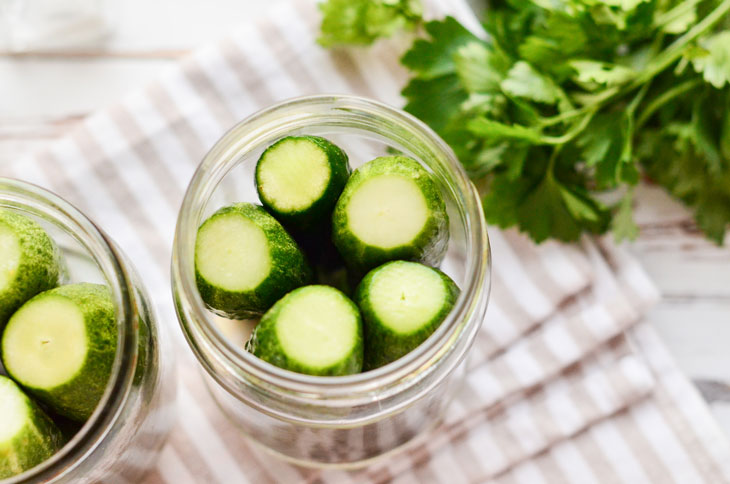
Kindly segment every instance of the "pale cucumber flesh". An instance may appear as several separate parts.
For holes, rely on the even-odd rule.
[[[288,356],[306,365],[319,368],[330,366],[347,357],[352,351],[358,337],[358,323],[351,307],[338,295],[330,291],[309,290],[294,295],[281,310],[277,320],[276,333],[283,350]]]
[[[0,446],[7,444],[16,437],[27,424],[28,418],[28,412],[27,399],[17,387],[5,377],[0,376]]]
[[[434,270],[419,264],[392,264],[375,275],[370,286],[369,298],[375,313],[381,323],[397,333],[407,334],[418,330],[438,315],[445,303],[447,295],[447,290],[441,277]]]
[[[366,181],[353,193],[347,208],[348,225],[353,234],[366,244],[385,249],[397,247],[411,243],[421,232],[429,216],[429,210],[423,194],[417,184],[410,178],[396,174],[388,174],[375,177]]]
[[[8,378],[0,375],[0,479],[11,477],[22,473],[36,466],[49,458],[62,447],[64,440],[62,433],[59,429],[37,404],[24,394],[17,384]]]
[[[266,153],[257,174],[260,188],[263,197],[278,210],[284,212],[304,210],[310,206],[324,194],[331,177],[331,172],[327,154],[320,146],[305,138],[291,138],[279,143]]]
[[[41,389],[55,388],[73,379],[85,364],[88,342],[83,313],[70,299],[50,296],[36,300],[23,306],[16,312],[6,330],[3,339],[3,360],[14,378],[26,386]]]
[[[271,269],[271,260],[267,238],[262,228],[252,221],[235,213],[216,216],[203,226],[199,232],[196,247],[196,265],[199,272],[210,284],[232,291],[247,291],[255,288],[268,276]]]

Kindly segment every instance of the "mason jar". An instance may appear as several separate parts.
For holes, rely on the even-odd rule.
[[[464,376],[463,362],[485,315],[490,285],[490,250],[479,196],[450,148],[426,125],[405,112],[374,101],[352,96],[323,95],[293,99],[256,113],[235,126],[212,147],[193,176],[180,210],[173,251],[172,270],[173,293],[182,330],[202,366],[210,391],[224,413],[251,442],[296,464],[323,467],[357,467],[399,448],[438,424]],[[462,289],[454,308],[437,330],[414,351],[381,368],[355,375],[331,377],[313,376],[286,371],[245,352],[244,343],[254,322],[224,320],[206,309],[195,285],[194,254],[197,229],[208,216],[222,206],[241,201],[258,202],[253,176],[257,159],[265,148],[286,135],[306,135],[324,136],[347,151],[353,169],[378,156],[399,152],[418,160],[435,177],[445,200],[450,220],[450,239],[447,253],[441,267]]]
[[[141,281],[128,261],[111,239],[74,207],[57,196],[36,186],[12,179],[0,178],[0,209],[13,211],[33,219],[49,233],[62,253],[65,268],[61,283],[93,282],[106,285],[110,288],[116,308],[118,330],[116,355],[107,387],[94,413],[79,429],[61,427],[66,433],[75,432],[66,445],[51,458],[22,474],[0,481],[4,484],[37,483],[66,483],[81,484],[101,482],[136,483],[153,465],[174,419],[175,376],[173,355],[170,338],[158,324]]]

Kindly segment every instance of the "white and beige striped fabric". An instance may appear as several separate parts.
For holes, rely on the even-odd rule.
[[[84,121],[77,130],[41,153],[0,168],[3,175],[21,178],[50,188],[77,205],[108,232],[133,260],[146,282],[161,321],[177,335],[179,368],[178,422],[148,483],[383,482],[513,483],[672,482],[730,482],[730,448],[695,391],[673,364],[641,316],[658,296],[636,261],[608,241],[588,239],[574,246],[548,242],[537,247],[515,231],[490,230],[494,264],[493,294],[487,317],[468,361],[468,377],[443,424],[400,454],[359,471],[317,471],[298,468],[272,459],[251,447],[224,419],[207,393],[193,357],[180,337],[170,295],[168,271],[176,213],[186,186],[199,160],[226,129],[261,107],[294,96],[325,92],[355,93],[397,105],[406,74],[397,62],[405,44],[396,40],[363,50],[325,51],[314,44],[319,21],[314,0],[293,0],[275,8],[265,18],[254,19],[217,45],[199,51],[157,83]],[[434,0],[427,3],[432,16],[454,15],[473,30],[480,26],[463,0]]]

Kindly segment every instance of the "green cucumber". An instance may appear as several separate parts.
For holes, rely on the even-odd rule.
[[[328,375],[332,376],[353,374],[361,372],[363,357],[362,324],[360,313],[356,305],[340,291],[332,287],[320,285],[313,285],[297,289],[288,294],[275,304],[263,317],[254,330],[247,344],[247,349],[256,356],[278,367],[297,372],[314,375]]]
[[[364,324],[365,348],[365,369],[372,369],[382,366],[399,358],[416,348],[434,332],[446,317],[454,305],[459,293],[459,289],[453,280],[439,270],[418,263],[405,261],[394,261],[385,264],[369,272],[356,289],[355,300],[361,311]]]
[[[81,283],[62,286],[39,294],[27,302],[10,318],[2,337],[2,358],[7,373],[27,391],[56,413],[76,421],[85,421],[92,414],[104,391],[110,376],[116,352],[117,332],[115,309],[110,290],[104,285]]]
[[[195,250],[195,267],[198,290],[205,304],[217,314],[236,319],[256,318],[265,312],[286,293],[311,281],[312,271],[303,253],[281,224],[260,206],[248,203],[240,203],[219,209],[199,227]]]
[[[354,273],[361,276],[369,270],[391,260],[412,260],[435,266],[443,259],[448,243],[448,217],[445,204],[438,187],[430,174],[415,160],[402,156],[388,156],[374,159],[356,170],[349,179],[333,213],[333,242]]]
[[[0,480],[25,472],[51,457],[62,447],[64,440],[61,432],[53,422],[38,405],[25,395],[15,382],[4,376],[0,375]]]
[[[321,224],[321,220],[328,220],[350,174],[348,158],[344,151],[326,139],[314,136],[288,136],[278,141],[266,149],[258,160],[255,173],[255,179],[259,197],[265,208],[288,229],[305,230]]]
[[[0,331],[4,326],[11,315],[27,300],[39,293],[57,286],[60,273],[60,254],[54,243],[41,226],[29,218],[9,210],[0,210]]]

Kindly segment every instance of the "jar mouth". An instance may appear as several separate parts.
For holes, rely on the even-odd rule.
[[[111,239],[75,207],[50,191],[29,183],[13,179],[0,177],[0,208],[16,211],[56,227],[71,237],[86,251],[105,278],[115,304],[118,330],[116,353],[108,383],[101,399],[91,416],[62,448],[49,459],[21,474],[2,480],[3,484],[51,481],[64,475],[78,465],[105,437],[123,409],[132,386],[137,359],[138,341],[137,311],[134,302],[134,292],[129,273],[121,255]]]
[[[204,367],[218,383],[227,386],[212,368],[208,353],[212,348],[231,371],[255,385],[270,385],[308,400],[333,399],[347,399],[355,395],[363,395],[407,382],[412,375],[428,368],[448,352],[467,324],[480,324],[468,316],[478,309],[480,295],[488,294],[490,263],[489,244],[479,196],[453,152],[427,125],[409,114],[382,103],[360,97],[347,95],[317,95],[290,99],[261,110],[245,119],[228,131],[206,155],[193,176],[184,198],[178,218],[173,249],[172,268],[173,293],[181,326],[189,343]],[[425,342],[403,357],[375,370],[347,376],[313,376],[284,370],[259,359],[234,343],[220,331],[198,292],[195,277],[194,252],[197,229],[202,222],[208,201],[224,177],[241,161],[243,154],[253,151],[272,136],[283,137],[295,130],[308,128],[315,118],[323,123],[337,120],[361,128],[384,131],[383,136],[388,137],[387,129],[401,130],[406,144],[408,137],[415,137],[431,154],[444,161],[441,175],[448,174],[455,188],[454,195],[460,202],[466,236],[465,281],[454,307],[442,324]]]

